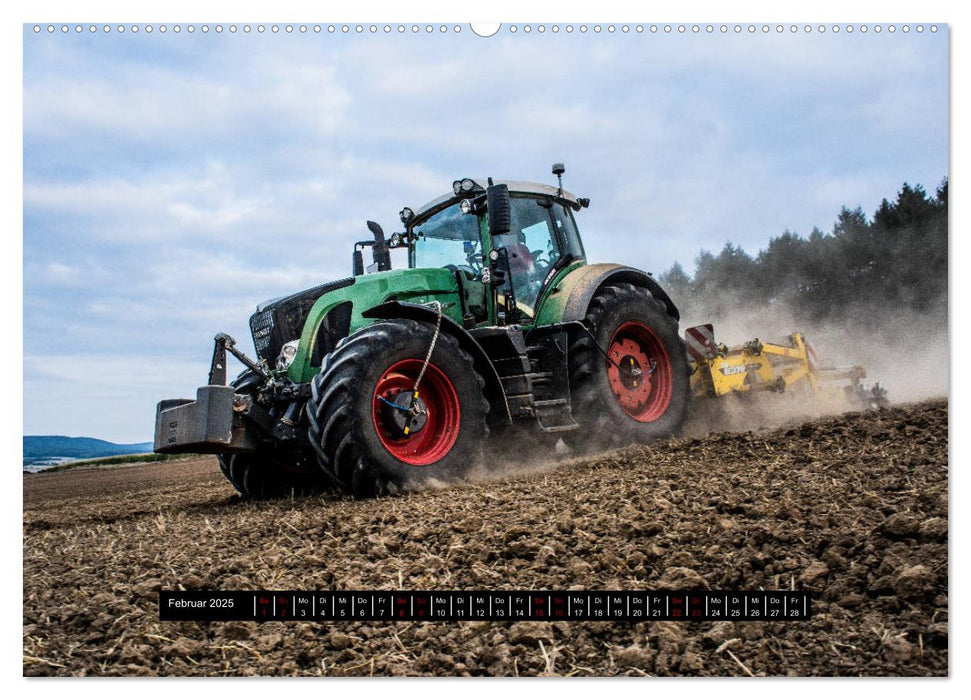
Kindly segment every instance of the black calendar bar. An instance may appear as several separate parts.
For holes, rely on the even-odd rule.
[[[517,591],[159,591],[160,619],[164,621],[296,621],[313,622],[366,621],[594,621],[635,622],[647,620],[682,621],[801,621],[809,619],[811,612],[810,595],[804,591]]]

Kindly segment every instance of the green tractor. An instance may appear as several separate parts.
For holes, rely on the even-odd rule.
[[[405,231],[386,237],[378,223],[367,222],[373,238],[354,244],[352,276],[260,305],[249,321],[257,358],[250,359],[227,334],[217,334],[208,384],[198,389],[196,399],[163,400],[156,410],[155,452],[165,453],[216,453],[225,477],[246,497],[269,498],[336,487],[361,498],[462,480],[479,463],[487,469],[499,446],[518,455],[556,448],[560,440],[574,449],[606,448],[668,436],[680,428],[689,400],[688,361],[678,330],[679,310],[649,273],[618,264],[587,264],[574,214],[590,204],[562,189],[563,164],[553,165],[559,186],[466,178],[454,181],[452,191],[415,210],[404,208],[399,215]],[[247,368],[227,386],[227,352]],[[391,250],[407,250],[408,269],[391,270]],[[373,263],[364,270],[363,248],[371,248]]]

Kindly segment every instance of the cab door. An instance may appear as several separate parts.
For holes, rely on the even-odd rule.
[[[561,246],[551,212],[554,203],[548,198],[513,194],[511,198],[511,225],[509,233],[493,237],[490,242],[492,250],[504,250],[508,257],[509,269],[507,278],[496,290],[493,319],[498,323],[502,317],[508,323],[531,324],[535,318],[536,304],[546,279],[561,254]]]

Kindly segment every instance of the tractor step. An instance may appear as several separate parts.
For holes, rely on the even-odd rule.
[[[530,375],[534,386],[538,384],[544,384],[549,383],[555,380],[555,374],[552,372],[532,372]]]
[[[573,418],[569,401],[564,398],[533,401],[534,413],[540,428],[545,432],[551,433],[572,431],[580,427]]]
[[[511,416],[515,419],[534,418],[542,431],[549,433],[571,431],[580,427],[573,418],[570,404],[566,354],[567,336],[563,330],[543,329],[531,332],[529,346],[525,343],[522,330],[516,326],[486,327],[471,330],[472,334],[490,357],[503,386]]]

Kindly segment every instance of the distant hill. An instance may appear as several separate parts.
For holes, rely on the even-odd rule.
[[[118,444],[98,439],[87,437],[48,436],[23,436],[23,466],[50,466],[74,460],[99,458],[119,455],[148,453],[153,451],[153,443]]]

